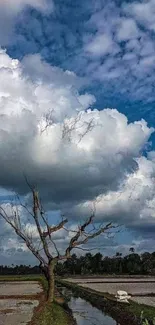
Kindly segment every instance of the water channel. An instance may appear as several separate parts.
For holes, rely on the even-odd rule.
[[[68,303],[69,308],[73,311],[72,312],[73,316],[76,320],[77,325],[119,325],[114,319],[97,308],[92,306],[91,303],[90,303],[74,294],[71,290],[64,287],[62,287],[61,290],[62,293],[65,297]]]

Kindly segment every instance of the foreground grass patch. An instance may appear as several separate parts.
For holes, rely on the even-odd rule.
[[[41,312],[35,314],[31,323],[33,325],[70,325],[74,324],[74,322],[71,316],[65,311],[63,307],[62,307],[56,303],[51,303],[53,304],[45,304]]]

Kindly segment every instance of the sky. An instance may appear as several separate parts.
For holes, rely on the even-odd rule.
[[[0,0],[0,174],[0,201],[7,209],[16,192],[23,200],[29,199],[29,190],[24,179],[24,175],[38,187],[45,209],[52,224],[63,214],[68,217],[70,229],[77,226],[79,221],[89,217],[95,202],[95,223],[110,222],[120,225],[121,231],[112,238],[102,237],[96,241],[103,255],[113,255],[118,251],[127,254],[131,245],[139,253],[155,250],[155,125],[155,97],[154,93],[155,81],[155,0],[123,1],[87,0],[83,1],[71,0]],[[36,262],[24,245],[4,222],[0,219],[0,264],[30,264]],[[60,249],[66,244],[71,235],[62,230],[57,234],[55,239]],[[33,223],[25,219],[28,228],[36,232]],[[23,209],[19,206],[22,218],[27,218]]]

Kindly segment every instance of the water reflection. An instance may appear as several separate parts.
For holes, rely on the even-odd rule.
[[[107,315],[103,312],[95,307],[94,307],[88,302],[81,298],[74,295],[73,295],[72,291],[65,288],[63,288],[62,291],[63,295],[67,298],[68,304],[68,305],[72,311],[74,318],[76,319],[77,325],[119,325],[114,319]]]

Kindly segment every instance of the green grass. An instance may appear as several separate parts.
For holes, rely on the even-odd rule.
[[[70,315],[65,311],[63,307],[62,307],[56,303],[51,303],[53,304],[46,304],[42,312],[34,316],[33,324],[40,325],[66,325],[73,324],[74,322]]]
[[[143,316],[144,318],[149,320],[153,320],[153,319],[155,316],[155,309],[154,307],[141,304],[133,303],[135,302],[130,301],[130,304],[129,305],[125,305],[124,308],[125,309],[128,311],[128,310],[138,317],[140,318],[141,317],[141,313],[143,312]]]

